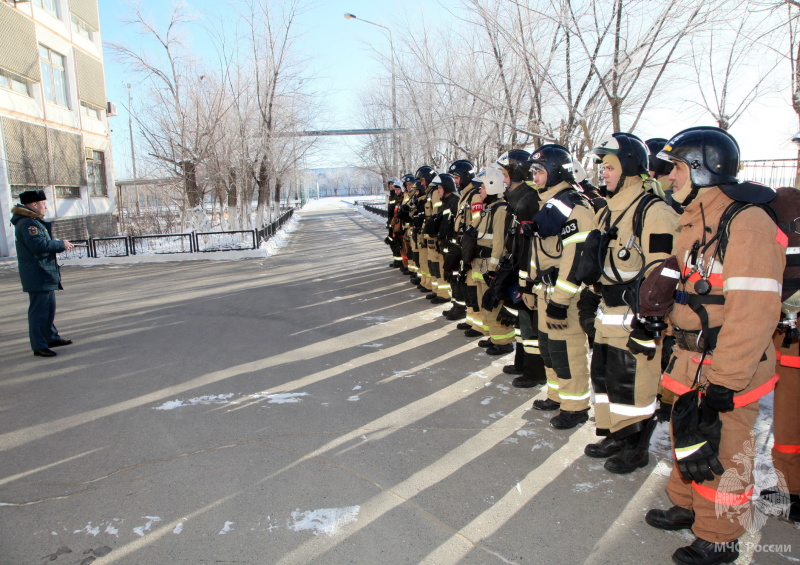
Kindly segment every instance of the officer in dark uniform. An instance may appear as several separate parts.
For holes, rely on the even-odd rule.
[[[24,191],[20,196],[20,204],[13,207],[11,222],[15,227],[16,247],[21,283],[24,291],[28,292],[30,300],[28,312],[29,336],[34,356],[52,357],[57,355],[51,348],[71,344],[71,340],[61,339],[54,324],[56,305],[54,290],[61,289],[59,268],[54,255],[75,247],[67,240],[56,240],[52,238],[50,222],[45,222],[44,217],[47,210],[46,196],[43,190]]]

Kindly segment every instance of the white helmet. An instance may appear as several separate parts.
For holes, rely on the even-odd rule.
[[[484,188],[485,188],[487,195],[500,195],[505,191],[506,187],[504,181],[504,174],[502,170],[493,166],[491,166],[486,168],[477,175],[476,180],[482,182]]]

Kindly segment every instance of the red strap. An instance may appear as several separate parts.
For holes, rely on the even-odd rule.
[[[774,389],[779,377],[776,373],[770,380],[752,390],[740,395],[734,396],[734,407],[742,407],[750,404],[769,394]],[[692,388],[671,378],[668,374],[662,375],[662,386],[679,396],[691,391]]]
[[[704,365],[710,365],[712,364],[712,360],[710,359],[704,359],[702,363]],[[692,360],[694,363],[698,364],[700,363],[700,359],[697,357],[693,357]]]
[[[786,234],[778,227],[776,231],[775,241],[779,243],[783,248],[787,248],[789,240],[788,239],[788,235]]]
[[[794,356],[784,355],[778,350],[776,350],[776,356],[778,361],[781,366],[793,368],[800,368],[800,356]]]
[[[683,384],[673,379],[667,374],[662,374],[662,385],[667,389],[679,396],[686,393],[692,391],[691,387]]]
[[[728,507],[735,506],[739,506],[748,503],[754,491],[753,488],[741,494],[736,494],[719,491],[711,487],[705,485],[692,482],[692,488],[702,497],[716,504],[723,505]]]
[[[711,273],[707,278],[708,281],[712,286],[721,287],[723,286],[723,275],[720,273]],[[691,269],[687,266],[685,266],[683,272],[683,276],[686,277],[688,276],[688,281],[693,283],[698,281],[702,279],[701,275],[697,272],[695,272],[690,275]]]
[[[740,407],[745,406],[759,400],[761,397],[765,396],[774,390],[774,389],[779,377],[776,373],[771,379],[747,393],[739,395],[734,397],[734,407]]]
[[[774,444],[774,449],[780,453],[793,454],[800,454],[800,445],[790,445],[780,444],[776,442]]]

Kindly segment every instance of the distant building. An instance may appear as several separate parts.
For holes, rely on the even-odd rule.
[[[77,239],[115,234],[114,200],[108,115],[115,109],[106,99],[102,48],[97,0],[0,0],[0,256],[14,256],[14,234],[10,221],[10,211],[20,192],[39,188],[47,191],[49,214],[57,237]]]

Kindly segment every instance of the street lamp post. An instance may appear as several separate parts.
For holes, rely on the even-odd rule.
[[[396,84],[395,59],[395,53],[393,43],[393,38],[391,29],[383,25],[372,22],[358,17],[351,13],[344,13],[345,19],[354,19],[386,30],[389,36],[391,56],[391,72],[392,122],[392,136],[391,140],[392,148],[392,174],[399,177],[398,168],[397,126]]]

